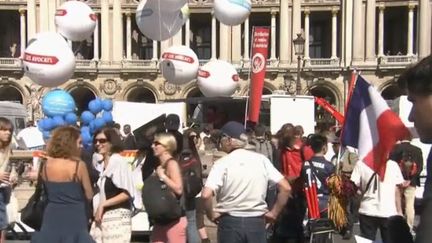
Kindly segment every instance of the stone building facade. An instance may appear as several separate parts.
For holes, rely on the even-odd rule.
[[[247,95],[249,86],[250,48],[252,26],[269,26],[271,30],[271,42],[264,89],[265,94],[279,92],[292,93],[296,92],[297,58],[294,51],[293,40],[301,33],[307,43],[301,65],[301,93],[324,97],[339,110],[343,112],[352,70],[358,70],[369,81],[378,88],[386,99],[396,98],[401,94],[395,84],[395,80],[407,66],[430,54],[432,47],[431,14],[432,0],[252,0],[252,13],[243,24],[231,27],[222,24],[212,14],[212,0],[189,0],[190,18],[179,32],[169,40],[159,42],[145,38],[138,29],[135,22],[135,13],[139,0],[86,0],[98,16],[98,23],[93,36],[82,43],[70,43],[77,58],[75,76],[61,87],[71,92],[77,103],[79,110],[83,110],[94,96],[138,102],[159,102],[163,100],[202,96],[195,81],[179,86],[167,83],[160,74],[158,62],[162,51],[172,45],[189,45],[197,54],[202,65],[212,59],[227,60],[235,66],[240,75],[240,86],[234,96]],[[27,105],[30,117],[36,119],[41,116],[40,99],[49,89],[37,86],[23,74],[20,57],[27,43],[36,33],[44,31],[55,31],[54,15],[56,10],[65,0],[0,0],[0,100],[15,100]],[[327,113],[316,107],[316,125],[329,126],[335,122]]]

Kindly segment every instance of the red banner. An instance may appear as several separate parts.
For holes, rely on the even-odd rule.
[[[266,67],[268,52],[269,41],[270,31],[268,27],[254,27],[253,30],[251,70],[250,92],[248,108],[248,121],[254,123],[254,124],[258,123],[260,110],[262,93],[264,84],[264,80],[266,71]]]
[[[339,124],[343,124],[344,122],[344,116],[337,111],[328,101],[322,98],[316,97],[315,98],[315,102],[322,107],[334,117],[339,123]]]

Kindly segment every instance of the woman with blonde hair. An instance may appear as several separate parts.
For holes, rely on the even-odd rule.
[[[100,193],[93,199],[93,209],[95,210],[94,219],[90,232],[94,239],[99,243],[130,243],[132,228],[131,229],[132,204],[132,200],[135,196],[135,188],[132,176],[132,171],[128,164],[120,154],[123,150],[123,143],[119,135],[114,128],[106,127],[94,133],[95,134],[93,142],[97,153],[101,154],[103,158],[103,170],[97,183]]]
[[[10,183],[9,159],[11,152],[10,146],[12,138],[13,130],[13,126],[11,122],[6,118],[0,116],[0,243],[4,243],[5,239],[6,228],[8,227],[8,223],[6,211],[6,206],[10,199],[11,190]]]
[[[159,160],[159,164],[156,170],[156,174],[159,178],[171,191],[171,192],[179,201],[183,193],[183,183],[180,168],[178,162],[172,157],[177,148],[176,140],[174,136],[168,133],[156,134],[152,147],[155,155]],[[163,223],[153,222],[154,224],[153,231],[151,237],[151,242],[156,243],[186,243],[186,233],[187,221],[184,212],[180,218],[168,223]],[[142,195],[145,197],[150,197],[153,195]]]
[[[63,126],[55,129],[52,133],[52,135],[48,142],[46,152],[46,161],[41,164],[42,167],[40,175],[48,198],[48,203],[45,209],[42,224],[41,230],[33,234],[31,241],[33,243],[42,243],[49,242],[53,243],[68,242],[87,243],[94,242],[88,232],[88,222],[87,207],[93,195],[92,189],[89,176],[86,165],[80,158],[82,142],[79,129],[72,126]]]

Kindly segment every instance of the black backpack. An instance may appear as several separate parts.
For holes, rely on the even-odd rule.
[[[179,157],[179,165],[181,170],[183,182],[183,194],[186,199],[195,198],[201,191],[203,186],[202,177],[202,173],[201,162],[198,156],[195,155],[191,152],[187,150],[183,150]]]

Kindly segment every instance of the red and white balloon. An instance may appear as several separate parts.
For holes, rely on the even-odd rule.
[[[237,72],[235,68],[229,63],[225,61],[219,60],[215,60],[207,63],[199,69],[198,74],[198,85],[201,92],[207,97],[227,97],[232,96],[235,92],[238,86],[239,77]]]
[[[36,35],[36,37],[30,40],[24,53],[23,58],[23,67],[26,75],[34,82],[45,87],[54,87],[63,84],[71,78],[74,72],[75,66],[75,57],[70,47],[65,39],[60,34],[52,32],[44,32]]]
[[[179,85],[184,84],[196,78],[199,66],[198,58],[194,51],[188,47],[184,46],[172,46],[165,51],[162,55],[160,66],[161,72],[163,76],[168,82]]]
[[[82,41],[90,37],[93,33],[96,26],[97,16],[91,8],[86,4],[82,2],[78,1],[67,1],[60,6],[56,11],[55,20],[58,32],[70,40],[75,41]]]

